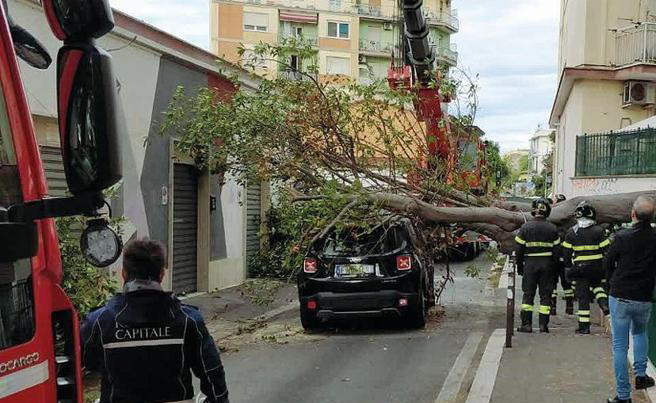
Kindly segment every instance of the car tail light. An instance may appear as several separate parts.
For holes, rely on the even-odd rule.
[[[310,310],[316,310],[317,306],[317,302],[313,300],[309,300],[307,303],[307,309]]]
[[[401,307],[407,307],[408,305],[408,299],[406,298],[400,298],[398,302],[398,306]]]
[[[304,261],[304,272],[307,273],[316,273],[317,271],[317,260],[314,258],[305,258]]]
[[[402,271],[410,270],[412,267],[412,257],[409,255],[401,255],[396,257],[396,266],[397,270]]]

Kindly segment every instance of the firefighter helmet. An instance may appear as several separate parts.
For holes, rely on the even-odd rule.
[[[532,201],[532,209],[531,214],[534,216],[541,216],[546,218],[550,215],[551,211],[551,206],[549,202],[546,198],[540,198]]]
[[[577,219],[580,218],[586,218],[595,219],[596,217],[596,211],[592,205],[589,202],[585,201],[581,201],[577,206],[575,210],[575,215]]]

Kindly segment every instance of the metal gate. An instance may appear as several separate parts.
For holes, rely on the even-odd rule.
[[[254,182],[247,185],[247,200],[246,204],[247,210],[246,247],[246,252],[247,264],[250,260],[260,249],[260,235],[261,213],[261,186],[260,182]]]
[[[50,196],[57,197],[65,196],[68,190],[65,175],[61,151],[58,147],[40,146],[41,157],[46,177]]]
[[[195,292],[197,288],[197,236],[198,186],[198,180],[195,167],[184,164],[174,164],[173,215],[173,248],[172,287],[174,292],[179,293]]]

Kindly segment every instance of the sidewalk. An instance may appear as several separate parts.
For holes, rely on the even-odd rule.
[[[195,296],[183,299],[184,303],[198,307],[204,316],[208,330],[216,341],[222,351],[238,351],[241,345],[246,344],[257,339],[270,339],[274,341],[279,337],[289,337],[302,333],[302,329],[298,329],[287,326],[276,326],[275,319],[293,316],[298,316],[298,298],[295,284],[283,283],[273,280],[259,280],[249,280],[242,285],[222,290],[212,293]]]
[[[550,334],[541,334],[537,332],[531,334],[515,333],[512,342],[512,348],[503,348],[502,354],[490,402],[541,403],[565,402],[586,403],[600,403],[615,395],[610,336],[601,325],[601,313],[596,305],[592,306],[592,335],[575,335],[574,331],[577,326],[577,319],[575,315],[565,315],[565,302],[559,299],[558,315],[551,317]],[[517,293],[515,322],[516,326],[519,316],[518,309],[521,305],[521,276],[517,282]],[[633,403],[650,403],[644,392],[633,392]],[[537,328],[537,311],[534,315],[534,327]]]

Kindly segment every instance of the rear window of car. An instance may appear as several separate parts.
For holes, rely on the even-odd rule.
[[[404,242],[407,242],[407,235],[399,226],[380,226],[371,231],[367,231],[366,229],[354,227],[344,229],[340,231],[333,231],[327,238],[323,244],[322,253],[327,256],[360,256],[382,254],[391,252],[403,246]]]

